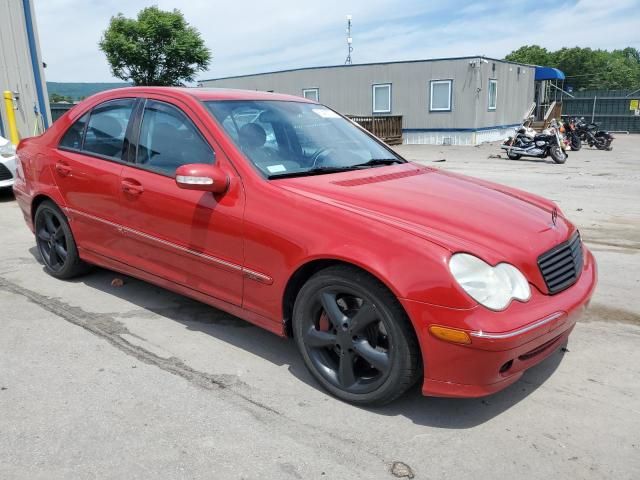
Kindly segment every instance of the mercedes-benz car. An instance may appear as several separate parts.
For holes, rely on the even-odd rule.
[[[15,194],[49,274],[64,280],[86,272],[88,265],[96,265],[127,274],[207,303],[279,335],[292,337],[313,377],[330,393],[353,404],[382,404],[394,400],[419,380],[425,395],[459,397],[483,396],[501,390],[520,378],[523,372],[563,346],[596,286],[596,263],[576,228],[552,201],[509,187],[410,162],[356,124],[326,106],[295,96],[241,90],[133,87],[98,94],[76,105],[42,135],[20,142]]]

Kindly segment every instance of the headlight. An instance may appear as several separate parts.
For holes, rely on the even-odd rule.
[[[1,146],[0,147],[0,155],[4,157],[10,157],[14,155],[15,155],[16,150],[14,145],[9,142],[7,142],[7,143]]]
[[[492,310],[504,310],[513,299],[524,301],[529,300],[531,293],[528,281],[516,267],[506,263],[501,263],[493,267],[475,256],[463,253],[453,254],[449,262],[449,268],[454,278],[464,291],[480,304]]]

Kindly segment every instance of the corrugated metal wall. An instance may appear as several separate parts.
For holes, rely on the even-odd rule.
[[[40,109],[40,105],[32,63],[28,32],[25,16],[25,7],[34,19],[34,15],[32,2],[25,0],[0,0],[0,92],[7,90],[18,92],[17,108],[15,112],[19,132],[22,137],[32,136],[37,117],[34,112],[34,104]],[[44,109],[42,113],[50,124],[50,116],[46,86],[38,44],[37,28],[34,21],[32,25],[36,48],[36,63],[39,68],[42,92],[44,99]],[[8,132],[4,102],[2,102],[0,115],[4,132]]]
[[[344,114],[355,115],[372,115],[372,86],[376,84],[392,83],[392,110],[390,115],[403,115],[403,128],[411,130],[430,130],[481,129],[518,123],[533,99],[534,85],[534,68],[495,60],[478,62],[476,56],[467,58],[314,68],[201,81],[204,87],[220,87],[279,92],[301,96],[304,88],[319,88],[319,101]],[[452,112],[429,112],[429,90],[430,80],[453,79]],[[498,79],[497,109],[493,112],[488,110],[488,82],[490,78]],[[475,60],[475,68],[469,64]]]

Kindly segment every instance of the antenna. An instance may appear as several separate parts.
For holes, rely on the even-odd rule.
[[[352,25],[352,15],[346,15],[347,23],[347,27],[346,31],[347,35],[347,41],[348,53],[345,61],[345,65],[351,65],[352,63],[351,52],[352,54],[353,48],[352,43],[353,41],[351,33]]]

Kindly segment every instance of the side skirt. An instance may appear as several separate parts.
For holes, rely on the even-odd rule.
[[[86,249],[79,247],[79,254],[81,259],[89,263],[125,274],[188,297],[196,300],[226,312],[267,330],[277,335],[285,337],[286,335],[283,322],[276,322],[268,318],[258,314],[190,288],[184,285],[175,283],[158,276],[96,253]]]

